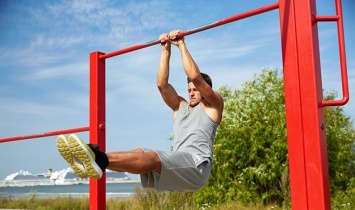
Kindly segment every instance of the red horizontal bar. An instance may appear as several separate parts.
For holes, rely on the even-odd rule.
[[[58,135],[63,134],[73,133],[89,131],[89,127],[82,127],[78,128],[68,129],[63,130],[59,130],[55,131],[47,132],[40,134],[35,134],[23,136],[17,136],[13,137],[5,138],[0,139],[0,143],[22,140],[28,139],[45,137]]]
[[[339,16],[317,16],[315,17],[317,21],[337,21],[339,20]]]
[[[246,12],[239,14],[220,20],[213,23],[209,24],[193,29],[180,33],[179,37],[180,36],[185,36],[202,31],[209,29],[226,24],[232,22],[245,18],[255,15],[256,15],[276,9],[279,7],[279,3],[275,3],[270,5],[259,8]],[[99,56],[100,59],[104,59],[123,54],[137,50],[161,43],[160,42],[160,40],[155,40],[142,44],[140,44],[129,47],[116,51],[102,55]]]
[[[333,100],[329,101],[325,100],[322,100],[322,104],[321,104],[323,107],[328,106],[342,106],[346,104],[349,100],[349,97],[347,96],[343,96],[343,98],[339,100]]]

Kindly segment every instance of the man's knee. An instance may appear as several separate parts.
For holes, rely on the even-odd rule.
[[[138,149],[134,149],[133,152],[138,153],[144,153],[144,150],[141,148],[136,148]]]
[[[151,159],[155,166],[155,171],[159,172],[160,174],[161,170],[161,164],[162,166],[161,160],[157,152],[152,150],[144,153],[148,155],[149,155]]]

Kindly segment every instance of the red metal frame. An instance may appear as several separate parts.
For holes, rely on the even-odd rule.
[[[99,59],[99,56],[105,54],[101,52],[94,52],[90,54],[90,143],[95,144],[99,144],[101,150],[106,151],[106,131],[105,127],[106,117],[106,102],[105,67],[105,59]],[[106,175],[104,172],[102,178],[97,180],[95,179],[90,179],[90,189],[89,187],[90,195],[90,209],[106,209]]]
[[[316,4],[315,0],[280,0],[280,13],[284,77],[288,143],[292,209],[331,209],[330,196],[326,139],[325,133],[324,106],[338,106],[346,104],[349,99],[348,85],[346,67],[345,45],[344,38],[341,5],[341,0],[336,0],[336,16],[316,16]],[[338,25],[338,31],[339,47],[341,67],[341,76],[343,92],[343,99],[332,101],[323,101],[322,89],[319,46],[317,21],[337,21]]]
[[[312,14],[316,14],[315,4],[315,0],[296,0],[292,1],[280,0],[280,11],[281,29],[283,62],[286,112],[288,143],[292,208],[297,209],[330,209],[330,200],[327,159],[324,124],[324,114],[321,106],[322,100],[322,91],[317,26],[313,21]]]
[[[324,106],[338,106],[346,104],[349,99],[349,94],[347,77],[345,47],[341,4],[341,0],[336,0],[336,16],[317,16],[315,0],[278,0],[280,2],[243,13],[209,24],[190,30],[182,32],[179,36],[185,36],[276,9],[279,8],[282,48],[285,92],[288,144],[292,209],[331,209],[330,198],[326,142],[324,120]],[[137,45],[106,54],[99,52],[91,52],[90,60],[90,126],[49,132],[38,134],[0,139],[0,143],[77,132],[90,131],[90,143],[100,145],[101,150],[106,151],[106,140],[105,122],[106,118],[105,73],[105,59],[155,45],[160,43],[158,39],[144,44]],[[323,101],[322,92],[319,47],[317,21],[337,21],[343,98],[335,101]],[[90,179],[90,209],[106,209],[106,176],[104,172],[103,178],[98,180]]]
[[[345,48],[344,29],[343,25],[342,4],[341,0],[336,0],[335,9],[336,7],[336,15],[334,16],[315,16],[315,20],[318,21],[333,21],[337,22],[338,40],[339,50],[341,75],[342,87],[343,98],[340,100],[327,101],[323,100],[322,103],[323,106],[341,106],[346,104],[349,100],[349,90],[348,86],[347,67]]]

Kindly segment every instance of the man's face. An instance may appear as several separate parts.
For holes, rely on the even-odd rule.
[[[190,102],[190,106],[193,107],[197,105],[202,101],[202,97],[200,93],[196,88],[192,82],[189,82],[188,85],[188,93]]]

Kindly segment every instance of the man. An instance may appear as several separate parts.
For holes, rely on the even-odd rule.
[[[173,151],[157,151],[139,148],[132,151],[124,152],[117,152],[105,153],[100,151],[97,145],[87,144],[75,135],[70,135],[68,139],[62,134],[57,139],[57,148],[60,153],[78,175],[83,178],[89,177],[98,179],[102,177],[102,173],[106,168],[120,172],[127,172],[141,175],[142,186],[159,190],[188,191],[195,191],[201,189],[206,183],[210,175],[212,162],[213,142],[216,130],[222,119],[222,114],[224,105],[223,100],[220,94],[212,90],[212,82],[209,76],[200,72],[198,67],[189,52],[183,38],[178,38],[179,29],[171,32],[160,35],[159,39],[161,42],[162,50],[157,78],[157,85],[164,101],[173,110],[174,128],[174,138]],[[188,78],[188,86],[189,104],[183,97],[179,96],[173,87],[168,81],[169,77],[169,66],[171,51],[171,44],[177,46],[180,51],[185,72]]]

